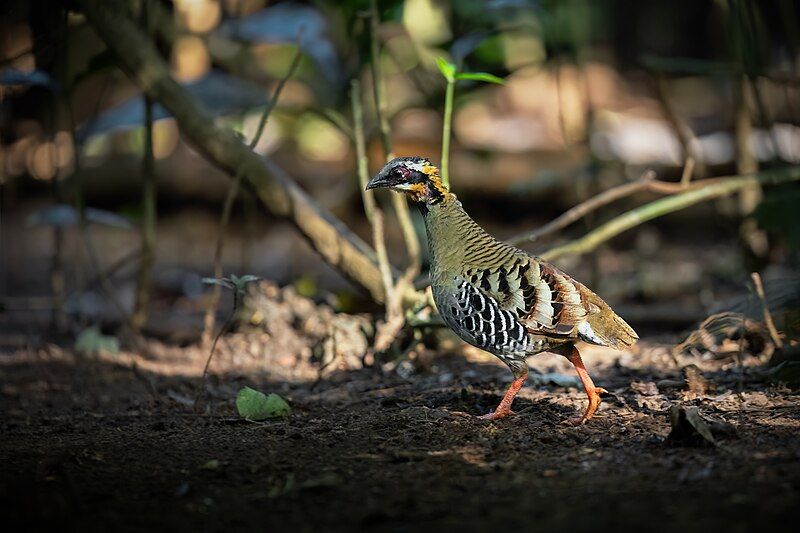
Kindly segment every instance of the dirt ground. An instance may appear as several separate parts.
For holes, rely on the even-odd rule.
[[[643,531],[792,530],[800,515],[800,397],[786,388],[765,383],[752,361],[743,370],[730,360],[693,358],[707,381],[705,393],[685,389],[680,368],[688,359],[676,359],[661,345],[645,339],[634,354],[585,349],[585,359],[598,384],[609,390],[597,417],[584,427],[568,427],[562,422],[585,407],[584,395],[576,388],[553,385],[553,376],[571,375],[566,361],[547,355],[531,358],[532,378],[514,403],[517,416],[493,423],[451,414],[453,410],[481,414],[494,408],[511,376],[498,362],[470,350],[433,355],[407,375],[377,367],[333,373],[318,381],[312,371],[265,369],[259,372],[233,371],[224,356],[215,364],[205,413],[195,414],[191,405],[198,389],[204,356],[196,349],[161,346],[145,358],[127,351],[114,356],[78,357],[71,351],[50,345],[0,354],[2,433],[0,448],[0,514],[9,531],[40,529],[79,530],[216,530],[251,527],[269,531],[356,530],[379,531],[442,530],[543,530],[598,531],[625,526]],[[233,403],[237,390],[245,384],[284,396],[293,407],[290,419],[259,423],[239,420]],[[670,441],[669,406],[696,406],[709,422],[717,423],[717,446]],[[255,334],[234,334],[223,340],[223,348],[259,340]]]

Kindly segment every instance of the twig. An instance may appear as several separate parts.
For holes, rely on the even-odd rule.
[[[688,187],[694,175],[695,161],[694,157],[688,156],[685,161],[684,167],[682,173],[680,183],[683,188]]]
[[[238,170],[242,169],[243,179],[250,183],[263,205],[276,216],[287,219],[297,227],[323,259],[356,285],[363,288],[375,301],[384,302],[383,285],[373,250],[326,210],[308,196],[282,168],[266,157],[260,157],[247,148],[230,129],[217,125],[208,111],[198,104],[171,76],[167,65],[157,52],[154,46],[125,14],[124,6],[114,0],[78,0],[78,5],[100,37],[114,54],[119,65],[144,92],[164,106],[176,120],[184,137],[212,162],[233,177]]]
[[[545,259],[551,260],[568,255],[577,255],[587,253],[593,250],[600,244],[631,228],[653,219],[688,207],[701,202],[728,195],[747,187],[777,184],[800,180],[800,167],[794,166],[777,171],[759,173],[747,176],[740,176],[697,182],[686,191],[669,197],[660,199],[632,210],[611,220],[577,240],[549,250],[540,255]]]
[[[655,173],[651,170],[647,170],[638,180],[611,188],[593,197],[570,209],[547,224],[532,231],[515,236],[506,241],[512,244],[518,244],[524,242],[533,242],[544,236],[564,228],[590,213],[605,205],[643,190],[648,190],[655,178]]]
[[[237,312],[239,303],[239,291],[234,287],[233,294],[234,302],[230,315],[223,326],[216,335],[210,348],[208,357],[205,364],[201,379],[201,387],[198,391],[194,401],[195,411],[198,411],[200,406],[200,400],[205,398],[205,393],[207,389],[206,382],[211,361],[215,352],[216,346],[220,338],[229,331]]]
[[[378,326],[375,343],[376,351],[381,352],[388,348],[399,330],[403,326],[404,320],[401,298],[397,295],[401,289],[399,285],[395,288],[385,243],[384,230],[384,222],[382,210],[376,204],[373,191],[366,190],[366,186],[369,179],[365,137],[363,123],[363,112],[360,97],[360,84],[355,78],[351,83],[351,98],[353,113],[359,181],[366,214],[372,228],[373,244],[375,248],[386,294],[386,321]]]
[[[370,36],[371,66],[373,89],[376,111],[384,154],[386,161],[393,159],[394,155],[392,148],[389,123],[383,84],[383,80],[378,40],[379,16],[376,0],[370,0]],[[402,279],[408,285],[420,271],[421,267],[421,255],[419,241],[412,222],[407,201],[404,195],[392,194],[391,199],[398,220],[409,257],[409,263]]]
[[[142,170],[142,243],[139,269],[134,306],[131,322],[134,328],[139,331],[146,325],[152,285],[153,268],[155,259],[156,235],[156,200],[155,165],[153,146],[153,130],[154,124],[153,113],[154,101],[148,96],[144,94],[144,150]],[[153,36],[153,25],[152,0],[144,0],[141,5],[141,16],[148,35]]]
[[[384,286],[388,301],[394,291],[394,283],[386,249],[383,227],[383,219],[382,210],[377,206],[374,196],[374,192],[365,188],[369,180],[365,138],[363,123],[363,111],[361,103],[360,86],[358,80],[354,78],[351,82],[351,103],[353,112],[354,130],[357,159],[357,167],[360,188],[366,215],[372,227],[373,244],[375,248]]]
[[[684,160],[687,161],[691,158],[694,162],[692,167],[693,169],[696,163],[698,176],[704,177],[706,174],[706,169],[705,164],[697,150],[699,143],[697,137],[689,126],[675,111],[668,98],[666,86],[663,74],[654,74],[657,99],[660,105],[663,115],[672,128],[676,135],[681,146]]]
[[[213,264],[214,278],[222,277],[222,260],[225,234],[229,223],[233,205],[240,189],[243,171],[239,168],[229,188],[224,202],[215,249]],[[255,133],[248,146],[252,151],[256,147],[264,131],[269,116],[276,105],[281,94],[287,82],[294,74],[299,64],[303,52],[298,45],[298,49],[286,75],[279,82],[270,100],[267,104],[261,116]],[[204,328],[201,341],[204,346],[208,344],[213,329],[215,325],[215,311],[218,305],[221,293],[221,286],[215,285],[212,290],[212,294],[207,305],[204,317]]]
[[[146,325],[152,282],[152,273],[155,257],[156,235],[156,191],[153,144],[153,101],[145,95],[144,100],[145,117],[144,132],[144,156],[142,172],[143,179],[142,188],[142,205],[143,209],[142,226],[142,241],[140,261],[134,309],[132,317],[132,324],[138,332]]]
[[[783,346],[783,343],[778,332],[769,309],[764,290],[760,274],[757,272],[752,272],[751,276],[755,289],[760,301],[764,318],[764,321],[770,334],[770,336],[776,348],[780,350]]]

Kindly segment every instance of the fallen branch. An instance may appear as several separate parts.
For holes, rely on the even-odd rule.
[[[315,202],[288,176],[284,170],[269,159],[260,157],[242,143],[230,129],[217,125],[209,113],[201,106],[170,76],[169,69],[152,44],[125,14],[125,9],[117,0],[78,0],[79,5],[98,34],[117,58],[119,65],[146,94],[163,105],[176,120],[184,136],[215,165],[233,175],[241,168],[244,179],[251,185],[266,208],[275,215],[292,221],[323,258],[349,280],[366,291],[378,302],[384,302],[384,290],[374,251],[333,216]]]
[[[800,167],[795,166],[775,171],[758,173],[746,176],[736,176],[696,182],[684,192],[660,199],[639,207],[615,218],[576,240],[545,252],[540,256],[547,260],[552,260],[568,255],[578,255],[591,252],[600,244],[631,228],[658,217],[681,210],[704,201],[725,196],[754,185],[772,185],[800,180]]]

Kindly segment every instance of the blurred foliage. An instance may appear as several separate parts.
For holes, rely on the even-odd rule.
[[[800,186],[796,183],[791,183],[766,190],[762,201],[756,210],[755,214],[760,227],[776,235],[782,236],[793,253],[793,258],[796,263],[800,257],[800,208]]]

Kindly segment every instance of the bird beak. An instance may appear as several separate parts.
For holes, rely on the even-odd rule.
[[[376,189],[377,188],[388,187],[391,185],[388,179],[388,173],[381,171],[376,175],[367,183],[366,190]]]

